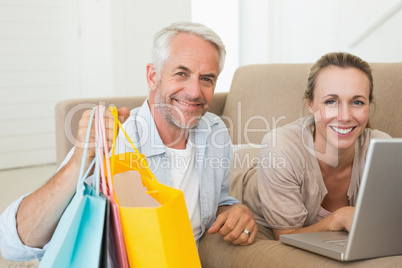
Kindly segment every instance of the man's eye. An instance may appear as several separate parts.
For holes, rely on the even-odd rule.
[[[186,74],[183,72],[178,72],[177,75],[181,76],[185,76]]]
[[[204,78],[202,78],[202,80],[208,82],[212,82],[212,80],[210,78],[206,77]]]

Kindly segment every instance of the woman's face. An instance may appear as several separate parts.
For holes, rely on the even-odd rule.
[[[368,122],[369,116],[369,97],[370,91],[369,80],[364,72],[355,68],[343,68],[332,66],[323,69],[318,73],[314,90],[314,97],[313,101],[308,101],[307,104],[310,112],[314,114],[316,125],[315,140],[314,142],[316,149],[320,150],[331,147],[340,150],[345,150],[353,148],[355,141],[364,130]]]

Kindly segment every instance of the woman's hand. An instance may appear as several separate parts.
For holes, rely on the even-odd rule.
[[[288,229],[284,230],[280,229],[272,229],[276,240],[279,240],[279,236],[284,234],[305,233],[315,232],[336,231],[341,231],[345,230],[350,231],[351,226],[353,219],[355,208],[351,206],[347,206],[338,209],[317,223],[307,227],[296,229]]]
[[[328,231],[340,231],[345,230],[350,231],[351,226],[354,214],[355,208],[351,206],[347,206],[338,209],[325,218],[324,217],[323,221],[327,218],[329,218],[330,222],[329,221]]]

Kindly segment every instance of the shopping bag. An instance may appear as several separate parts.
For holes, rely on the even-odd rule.
[[[102,181],[107,183],[107,187],[103,187],[102,186],[102,191],[106,196],[108,200],[108,204],[110,209],[109,213],[106,217],[107,221],[105,223],[107,227],[104,232],[104,240],[107,240],[107,245],[103,244],[104,251],[108,252],[108,259],[112,268],[129,268],[124,242],[123,234],[121,225],[119,208],[114,198],[113,191],[113,186],[111,180],[106,179],[111,177],[110,163],[108,155],[109,153],[106,137],[105,125],[103,117],[104,113],[104,106],[98,106],[95,115],[96,119],[98,114],[100,119],[95,122],[99,122],[98,126],[95,130],[96,137],[99,137],[99,145],[96,151],[100,162],[105,164],[100,166],[100,172]],[[104,150],[104,155],[101,151],[102,147]],[[106,184],[101,185],[105,186]]]
[[[87,150],[91,127],[95,111],[93,110],[91,115],[91,119],[89,123],[80,174],[77,183],[76,192],[63,214],[50,241],[47,249],[40,264],[40,267],[89,267],[99,267],[101,258],[101,248],[104,225],[106,200],[99,195],[99,189],[93,188],[85,183],[84,181],[97,159],[93,161],[84,175],[84,163]]]
[[[106,194],[107,192],[106,181],[103,169],[103,158],[104,160],[102,149],[105,143],[103,137],[105,134],[105,130],[103,118],[103,107],[97,106],[95,109],[95,139],[96,165],[94,171],[94,181],[95,185],[100,191],[99,195],[106,200],[106,205],[103,232],[102,238],[100,259],[99,266],[101,268],[109,268],[109,253],[110,219],[110,200]]]
[[[109,249],[110,225],[110,202],[109,198],[102,193],[100,193],[100,196],[105,199],[106,204],[105,205],[105,210],[104,225],[102,238],[101,247],[100,260],[99,267],[101,268],[105,268],[109,267],[109,255],[110,247]]]
[[[183,193],[179,190],[159,183],[150,170],[144,155],[139,153],[118,120],[117,115],[117,111],[115,107],[111,107],[115,120],[115,127],[112,152],[110,159],[111,165],[111,174],[113,182],[115,198],[119,206],[124,239],[130,267],[201,267],[196,245],[186,207]],[[117,180],[119,176],[125,177],[128,181],[140,178],[142,184],[145,188],[144,193],[156,201],[149,206],[149,199],[144,206],[127,206],[122,204],[118,192],[117,186],[126,190],[138,191],[142,189],[134,189],[127,184],[126,187],[117,184]],[[115,154],[115,149],[117,134],[117,124],[119,124],[119,129],[123,132],[133,148],[135,152],[129,153]]]

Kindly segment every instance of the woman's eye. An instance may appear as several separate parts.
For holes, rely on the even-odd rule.
[[[361,101],[354,101],[353,104],[356,105],[362,105],[365,103]]]
[[[335,104],[335,101],[333,100],[328,100],[324,102],[326,103],[324,104],[330,105]]]

